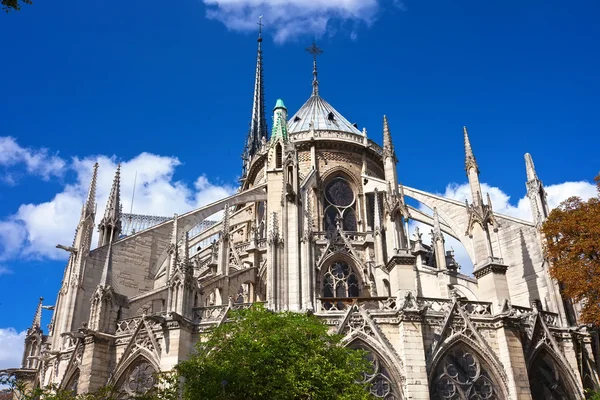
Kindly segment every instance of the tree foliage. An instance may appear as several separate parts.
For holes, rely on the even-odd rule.
[[[120,400],[124,398],[123,393],[112,386],[105,386],[91,393],[75,394],[71,390],[59,388],[56,384],[43,387],[28,388],[24,381],[16,380],[12,375],[4,375],[0,377],[0,385],[7,388],[0,392],[0,399],[3,399],[2,395],[11,396],[7,399],[18,400],[37,400],[41,399],[48,400]],[[158,385],[152,390],[146,393],[138,395],[133,398],[126,396],[132,400],[178,400],[178,378],[175,374],[163,373],[157,376]]]
[[[552,263],[550,271],[551,275],[560,282],[564,294],[578,302],[582,302],[583,307],[581,315],[582,322],[600,325],[600,173],[595,179],[598,190],[598,197],[592,198],[586,202],[577,197],[571,197],[563,202],[551,212],[547,220],[543,225],[542,231],[546,238],[546,256]]]
[[[2,5],[2,9],[7,12],[8,12],[12,10],[20,10],[21,6],[21,4],[32,4],[32,0],[0,0],[0,4]]]
[[[197,352],[190,359],[179,364],[177,370],[184,379],[183,399],[324,399],[341,399],[352,400],[371,399],[366,386],[358,382],[371,367],[363,352],[342,347],[340,335],[329,335],[327,327],[314,316],[290,312],[274,313],[259,306],[252,309],[236,311],[230,315],[235,323],[225,323],[214,329],[206,341],[197,343]]]

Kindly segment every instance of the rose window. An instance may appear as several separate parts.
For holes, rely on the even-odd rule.
[[[476,356],[463,345],[459,345],[454,348],[445,354],[444,358],[439,362],[432,385],[431,398],[437,400],[499,400],[501,398],[490,376]]]
[[[357,231],[357,223],[355,207],[356,207],[356,200],[354,192],[346,180],[341,177],[336,177],[327,184],[324,191],[324,226],[326,231],[335,230],[337,225],[340,224],[341,228],[346,231]]]
[[[128,369],[128,371],[125,375],[125,379],[122,384],[121,389],[122,395],[121,399],[127,399],[146,392],[154,387],[156,383],[154,367],[148,362],[145,359],[136,363]]]

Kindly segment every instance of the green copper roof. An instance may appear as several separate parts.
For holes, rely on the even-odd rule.
[[[282,108],[287,110],[282,99],[277,99],[276,104],[274,108],[274,110],[279,109],[277,108]]]

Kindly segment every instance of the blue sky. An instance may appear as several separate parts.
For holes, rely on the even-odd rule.
[[[39,295],[53,305],[65,265],[65,255],[54,249],[55,243],[70,244],[93,162],[100,160],[99,215],[102,211],[117,161],[123,163],[123,193],[125,209],[129,210],[134,173],[139,172],[134,212],[169,215],[201,205],[233,191],[240,172],[240,156],[250,117],[256,50],[257,15],[264,15],[264,66],[268,113],[280,96],[293,114],[310,95],[312,62],[305,49],[314,38],[325,51],[319,60],[320,94],[348,119],[367,129],[370,137],[381,143],[382,116],[387,113],[399,160],[399,178],[404,184],[462,200],[466,197],[462,125],[467,125],[485,186],[499,211],[528,219],[523,154],[530,151],[553,204],[573,194],[589,197],[595,193],[590,183],[599,170],[600,82],[599,23],[600,3],[592,0],[566,1],[372,0],[180,0],[172,1],[132,0],[118,4],[97,0],[36,0],[19,11],[0,15],[1,55],[0,116],[0,368],[19,362],[20,356],[1,348],[21,346],[22,332],[30,323]],[[52,316],[45,310],[44,325]]]

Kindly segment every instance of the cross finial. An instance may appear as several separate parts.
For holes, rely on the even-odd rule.
[[[313,91],[312,95],[317,97],[318,93],[318,89],[317,70],[317,56],[321,55],[323,52],[323,50],[317,46],[315,42],[313,41],[312,45],[305,50],[313,56]]]
[[[262,27],[265,25],[262,23],[262,19],[263,17],[261,14],[259,17],[259,22],[256,24],[259,25],[259,30],[258,41],[259,43],[262,42]]]

